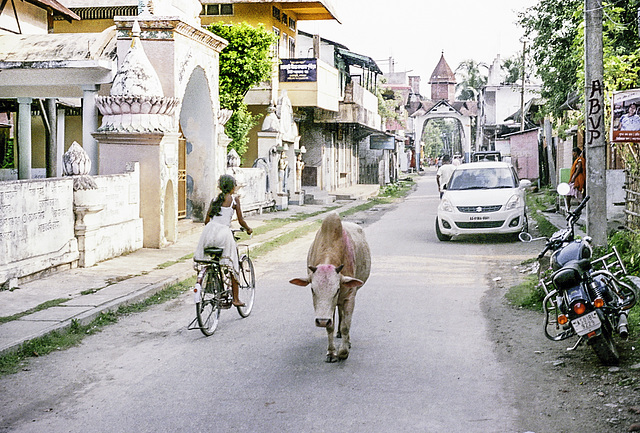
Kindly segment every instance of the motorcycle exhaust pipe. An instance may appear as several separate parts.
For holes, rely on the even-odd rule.
[[[629,334],[628,329],[628,325],[627,314],[625,313],[621,313],[619,317],[618,325],[617,329],[619,334],[621,338],[625,340],[628,339]]]

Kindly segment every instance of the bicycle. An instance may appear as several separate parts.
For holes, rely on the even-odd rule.
[[[206,336],[212,336],[218,325],[221,309],[229,309],[233,306],[232,301],[232,293],[231,270],[229,266],[220,263],[222,248],[204,248],[205,255],[209,256],[203,260],[195,260],[195,267],[198,272],[196,283],[193,290],[196,307],[196,316],[188,326],[188,330],[199,329]],[[238,284],[239,288],[238,298],[246,305],[236,307],[240,316],[244,318],[249,316],[253,308],[255,297],[255,274],[253,265],[249,255],[249,246],[245,244],[237,244],[240,272]],[[236,243],[239,239],[235,234],[243,230],[232,230]],[[245,248],[244,252],[240,255],[240,248]]]

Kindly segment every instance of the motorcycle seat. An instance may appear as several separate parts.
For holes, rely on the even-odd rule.
[[[568,262],[560,269],[553,274],[553,283],[558,287],[567,287],[576,285],[581,281],[585,273],[591,269],[591,263],[589,259],[582,259],[578,260],[572,260]]]

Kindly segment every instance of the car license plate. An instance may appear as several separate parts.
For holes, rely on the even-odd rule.
[[[470,216],[469,219],[471,221],[481,221],[488,220],[491,218],[488,216]]]
[[[575,331],[579,335],[584,335],[601,327],[601,323],[596,311],[590,313],[572,320],[571,323]]]

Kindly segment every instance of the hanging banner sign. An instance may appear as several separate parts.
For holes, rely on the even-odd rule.
[[[640,142],[640,89],[631,89],[633,90],[622,91],[614,93],[612,103],[612,117],[611,142]]]
[[[381,150],[395,150],[395,136],[381,135],[370,135],[370,149]]]
[[[281,59],[279,78],[280,82],[317,82],[317,59],[313,58],[311,59]]]

